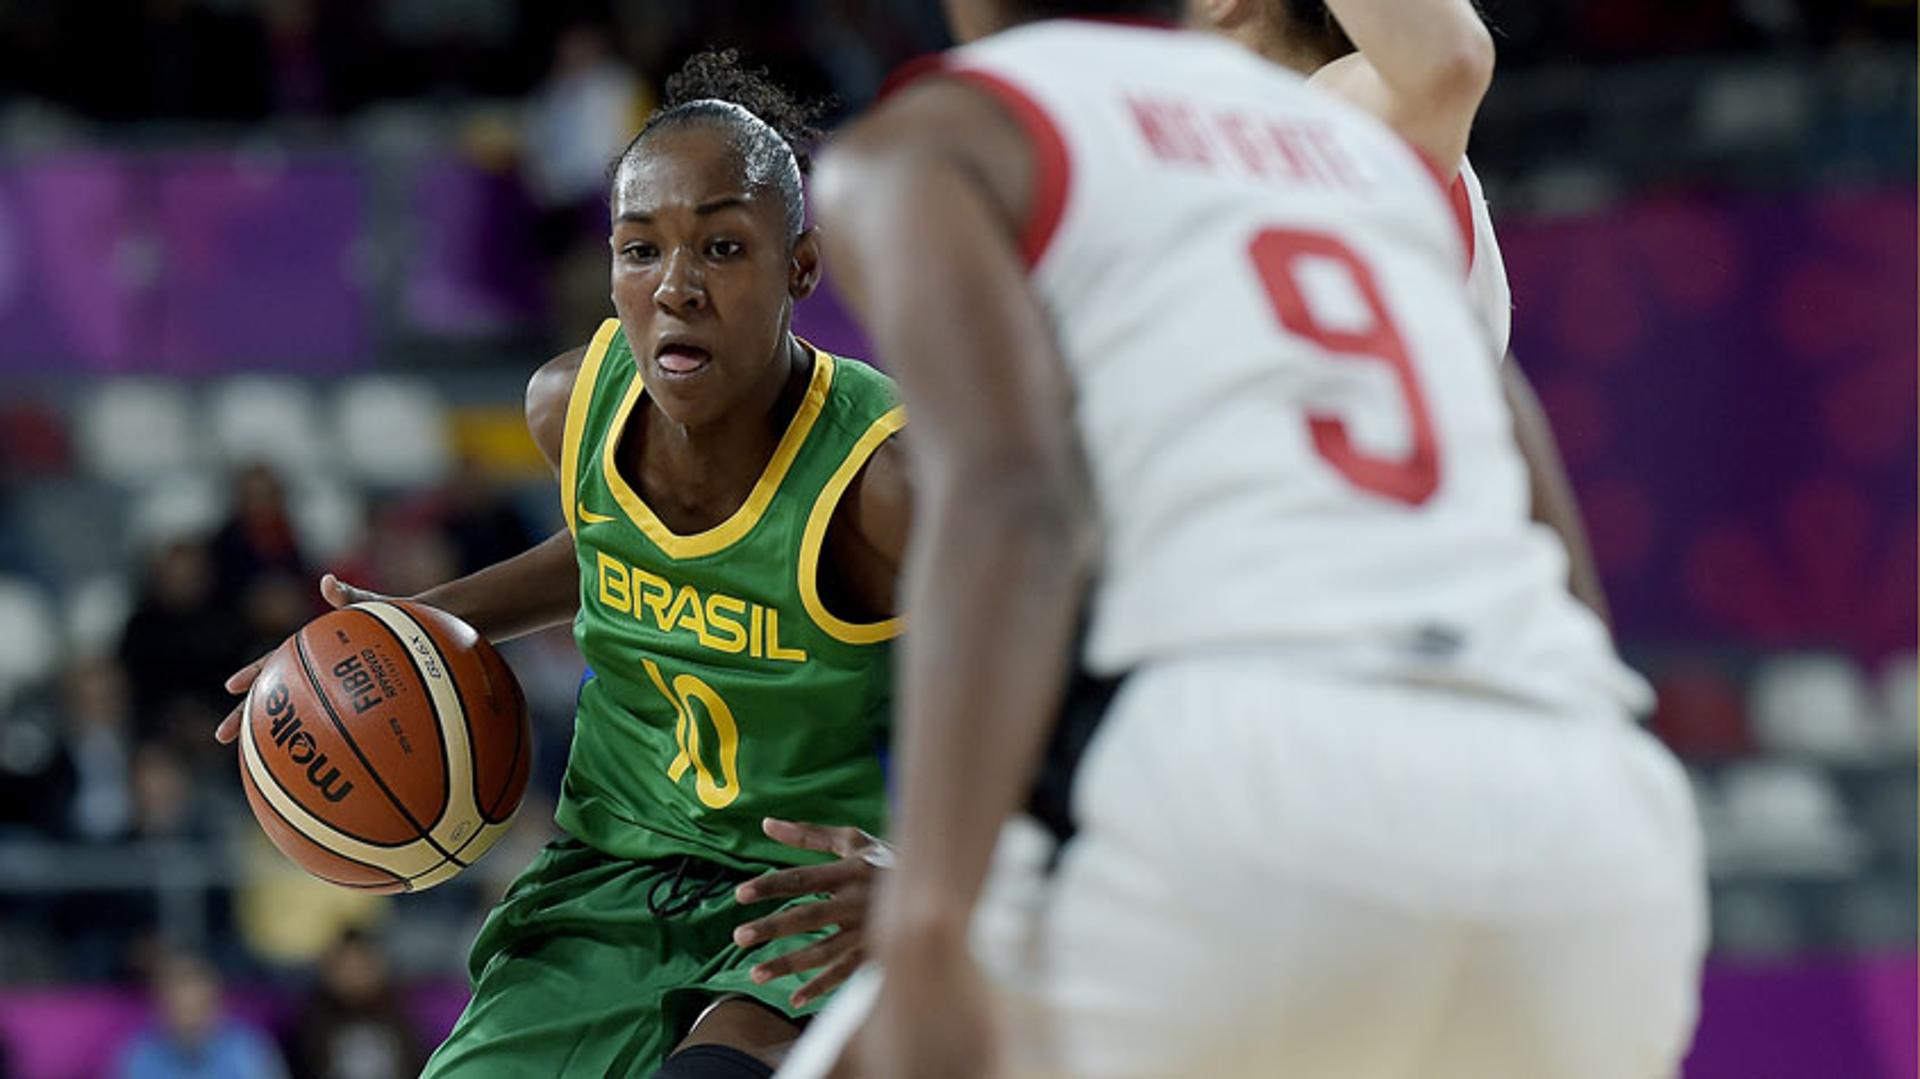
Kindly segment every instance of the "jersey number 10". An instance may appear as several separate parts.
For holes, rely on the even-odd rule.
[[[1344,421],[1327,413],[1308,413],[1308,423],[1316,451],[1355,486],[1375,494],[1416,506],[1428,500],[1438,488],[1440,475],[1439,452],[1431,419],[1406,346],[1386,307],[1371,270],[1350,247],[1331,234],[1271,228],[1255,234],[1248,251],[1276,316],[1285,330],[1313,342],[1335,357],[1384,363],[1392,370],[1408,414],[1412,437],[1410,452],[1399,458],[1371,455],[1354,446]],[[1327,327],[1310,310],[1296,274],[1301,261],[1309,258],[1337,264],[1347,273],[1371,315],[1371,326],[1359,331]]]
[[[676,784],[690,767],[695,771],[695,791],[702,804],[713,809],[724,808],[736,799],[740,792],[737,762],[740,741],[737,724],[729,706],[714,688],[693,674],[679,674],[669,684],[656,664],[649,658],[642,662],[654,685],[676,709],[675,733],[678,753],[667,769],[668,778]],[[703,737],[699,720],[694,707],[697,701],[711,722],[716,744],[703,752]],[[707,765],[708,752],[718,759],[721,774],[717,779]]]

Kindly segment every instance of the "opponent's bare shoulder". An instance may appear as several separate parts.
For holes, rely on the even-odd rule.
[[[1031,198],[1032,161],[1025,135],[1012,114],[980,88],[955,76],[935,71],[901,89],[838,134],[822,154],[814,177],[814,198],[827,214],[847,220],[875,184],[889,177],[903,177],[927,166],[957,168],[979,184],[1011,226],[1025,220]]]
[[[566,415],[575,380],[587,350],[586,346],[580,346],[557,355],[537,369],[529,380],[525,395],[525,414],[529,432],[552,468],[558,473],[562,456]]]

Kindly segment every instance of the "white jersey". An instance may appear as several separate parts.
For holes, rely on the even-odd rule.
[[[1462,230],[1449,193],[1416,151],[1377,120],[1226,40],[1201,34],[1065,19],[1028,25],[954,51],[947,67],[999,97],[1029,133],[1036,170],[1035,206],[1023,238],[1034,282],[1077,386],[1077,429],[1088,454],[1104,535],[1084,662],[1106,674],[1177,656],[1244,646],[1298,657],[1320,669],[1446,684],[1586,707],[1599,697],[1640,710],[1646,687],[1616,659],[1602,625],[1565,590],[1566,555],[1551,534],[1529,523],[1526,481],[1483,328],[1464,285],[1474,244]]]
[[[1503,257],[1498,244],[1484,190],[1470,163],[1464,161],[1450,191],[1457,214],[1465,216],[1471,231],[1470,235],[1468,287],[1472,303],[1485,331],[1497,362],[1504,362],[1510,346],[1512,318],[1512,297]]]

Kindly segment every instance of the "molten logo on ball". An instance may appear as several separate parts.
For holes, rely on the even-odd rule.
[[[328,801],[338,803],[354,789],[351,781],[342,782],[338,767],[330,767],[327,755],[318,751],[313,737],[303,730],[303,721],[291,703],[290,696],[284,684],[276,682],[267,691],[264,704],[271,722],[271,736],[274,745],[282,749],[295,765],[306,765],[306,778]]]

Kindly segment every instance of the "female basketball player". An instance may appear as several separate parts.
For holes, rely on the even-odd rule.
[[[897,771],[899,860],[874,913],[885,980],[851,987],[795,1053],[792,1075],[869,1000],[864,1058],[877,1074],[931,1077],[1023,1072],[1084,1075],[1609,1076],[1671,1072],[1683,1055],[1697,980],[1704,892],[1684,775],[1629,719],[1646,686],[1617,660],[1597,619],[1568,595],[1558,545],[1526,520],[1519,458],[1463,279],[1469,246],[1421,157],[1458,163],[1492,68],[1492,42],[1466,0],[1327,0],[1380,71],[1399,133],[1202,34],[1054,16],[1176,14],[1183,3],[947,0],[957,37],[973,42],[841,135],[817,190],[839,281],[915,408],[916,537],[902,594],[917,623],[904,649]],[[1019,952],[976,967],[969,938],[996,841],[1040,761],[1070,655],[1108,679],[1126,679],[1075,775],[1073,835],[1044,882],[1022,871]],[[1085,643],[1072,646],[1082,575],[1095,579]],[[1361,435],[1356,420],[1398,415],[1398,439]]]
[[[1516,439],[1528,468],[1533,518],[1559,535],[1568,556],[1568,584],[1574,595],[1605,620],[1609,612],[1585,526],[1547,417],[1525,374],[1507,353],[1511,323],[1511,293],[1483,190],[1464,159],[1439,165],[1449,175],[1455,210],[1469,217],[1474,239],[1468,285],[1499,359],[1507,405],[1514,418]],[[1310,83],[1362,106],[1393,126],[1393,96],[1386,92],[1372,60],[1360,53],[1321,0],[1189,0],[1189,23],[1226,35],[1268,59],[1308,77]]]
[[[1371,61],[1357,51],[1321,0],[1190,0],[1188,23],[1230,37],[1262,56],[1308,77],[1313,84],[1350,100],[1393,124],[1392,95],[1385,93]],[[1501,367],[1503,388],[1515,425],[1515,437],[1528,468],[1534,520],[1554,530],[1568,553],[1568,581],[1571,592],[1604,620],[1607,608],[1579,510],[1545,415],[1519,366],[1508,357]],[[1506,353],[1511,301],[1504,268],[1479,184],[1463,158],[1451,183],[1455,209],[1469,215],[1476,238],[1468,286],[1498,356]],[[853,907],[857,897],[843,894],[834,903]],[[777,933],[782,924],[777,917],[766,928]],[[817,873],[821,870],[805,869],[792,872]]]
[[[496,641],[569,620],[592,675],[581,689],[575,735],[556,817],[567,836],[549,846],[518,879],[481,929],[470,960],[475,996],[427,1074],[762,1076],[824,990],[858,964],[858,917],[833,904],[798,905],[775,921],[781,939],[757,950],[750,920],[777,911],[767,898],[865,888],[866,832],[880,831],[885,797],[876,748],[885,736],[894,589],[910,511],[894,434],[903,421],[889,381],[865,365],[816,350],[791,334],[792,309],[820,280],[819,242],[806,224],[795,140],[807,136],[804,112],[730,53],[698,56],[667,85],[668,104],[631,143],[612,174],[612,292],[616,313],[588,344],[542,366],[527,388],[528,427],[557,472],[568,527],[527,553],[413,598],[456,614]],[[329,576],[321,588],[336,607],[371,596]],[[854,824],[858,829],[808,829],[765,820],[772,814]],[[841,862],[748,879],[820,858],[786,843],[842,854]],[[812,983],[789,972],[839,957]],[[238,693],[253,680],[251,666],[228,683]],[[217,732],[228,741],[237,728],[237,712]]]

